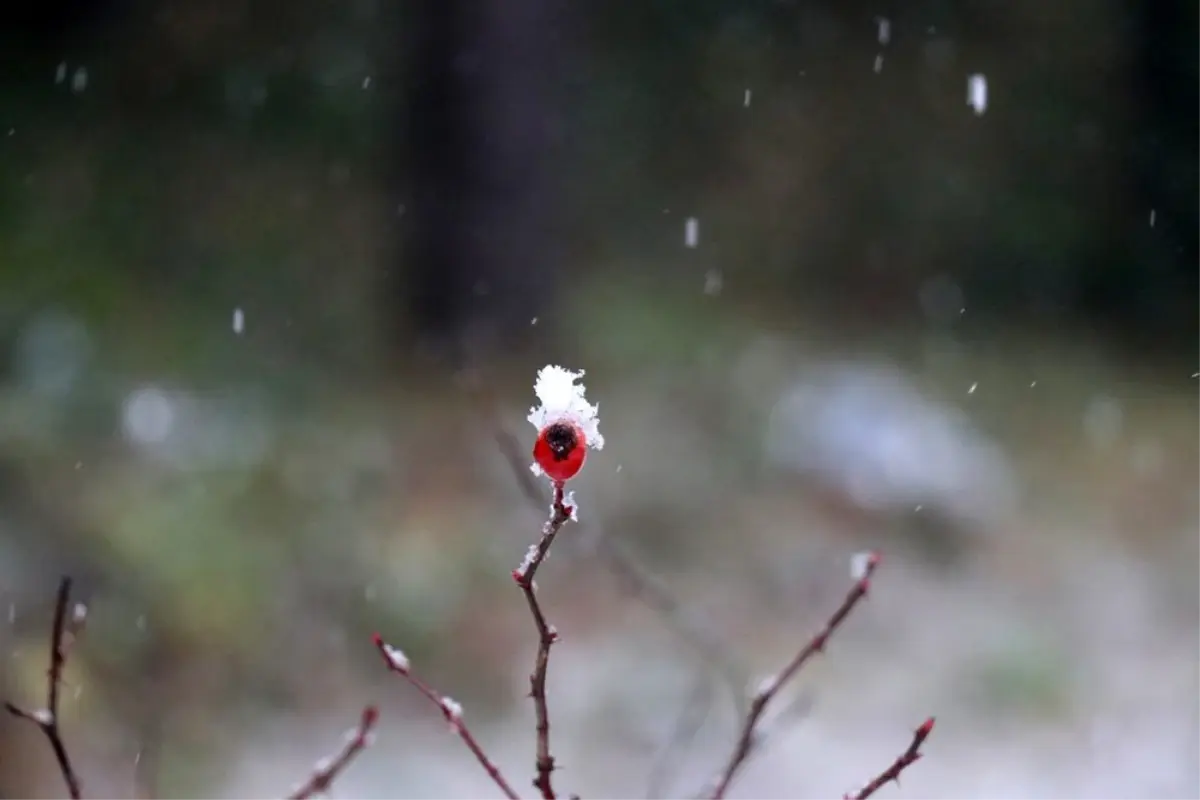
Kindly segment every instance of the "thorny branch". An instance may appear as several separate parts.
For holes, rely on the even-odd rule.
[[[400,675],[427,699],[439,708],[454,733],[458,735],[503,794],[510,800],[520,800],[519,796],[512,788],[497,766],[486,754],[462,719],[462,707],[452,699],[440,693],[422,680],[411,671],[407,657],[399,649],[388,644],[376,633],[372,639],[389,670]]]
[[[550,516],[544,524],[540,541],[530,549],[523,562],[513,573],[513,578],[524,594],[536,627],[538,636],[538,648],[533,671],[530,677],[530,695],[534,701],[536,724],[536,775],[534,784],[545,800],[554,800],[555,796],[551,778],[555,763],[550,751],[550,727],[546,693],[546,681],[550,649],[558,638],[557,630],[548,623],[536,594],[535,574],[547,556],[554,539],[565,523],[572,519],[574,510],[565,504],[563,483],[556,481]]]
[[[718,779],[710,796],[714,800],[723,798],[739,770],[750,756],[756,742],[756,730],[767,707],[784,685],[788,683],[813,656],[823,651],[829,639],[860,601],[866,597],[869,590],[871,578],[880,561],[878,553],[871,553],[867,557],[853,586],[841,604],[818,633],[811,638],[777,674],[768,678],[761,684],[753,698],[733,752],[724,770]]]
[[[327,793],[333,782],[363,750],[370,746],[373,736],[373,729],[378,720],[378,709],[373,706],[367,706],[363,710],[357,729],[348,732],[346,742],[341,750],[335,755],[318,762],[311,776],[306,782],[294,789],[288,800],[307,800],[315,795]]]
[[[935,717],[930,717],[914,731],[912,739],[907,749],[886,769],[856,793],[844,795],[844,800],[865,800],[889,782],[894,781],[899,785],[899,777],[902,771],[922,757],[919,748],[934,729]]]
[[[47,739],[53,751],[72,800],[78,800],[81,796],[80,783],[72,765],[58,726],[59,714],[58,704],[63,670],[70,646],[74,639],[76,625],[82,623],[86,608],[79,606],[76,613],[68,620],[68,607],[70,603],[71,577],[65,576],[60,580],[55,607],[50,644],[47,697],[45,708],[34,711],[28,711],[10,702],[5,702],[4,706],[9,713],[36,725]],[[68,629],[69,622],[73,629]]]

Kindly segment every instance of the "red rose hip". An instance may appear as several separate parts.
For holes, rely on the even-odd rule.
[[[578,427],[567,422],[555,422],[540,431],[533,448],[533,459],[551,481],[564,482],[575,476],[583,466],[586,457],[587,447],[582,431]]]

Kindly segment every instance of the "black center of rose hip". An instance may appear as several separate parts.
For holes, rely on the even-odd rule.
[[[551,451],[556,461],[564,461],[578,445],[577,434],[572,426],[562,423],[554,423],[545,430],[545,440]]]

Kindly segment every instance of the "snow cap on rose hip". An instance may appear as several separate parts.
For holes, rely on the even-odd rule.
[[[540,405],[531,409],[528,419],[539,432],[533,450],[534,463],[530,467],[535,474],[544,474],[553,481],[562,482],[574,477],[582,467],[588,449],[602,449],[604,440],[598,429],[598,406],[589,403],[585,397],[585,387],[578,381],[584,376],[584,371],[574,372],[552,364],[539,370],[534,389]]]

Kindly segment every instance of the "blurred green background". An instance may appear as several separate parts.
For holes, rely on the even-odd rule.
[[[525,684],[536,643],[510,576],[543,520],[495,441],[499,430],[529,447],[533,375],[548,362],[584,370],[608,442],[577,479],[583,525],[566,530],[538,583],[563,640],[552,656],[550,700],[561,788],[588,796],[685,795],[723,761],[737,729],[730,685],[776,669],[844,595],[851,553],[875,546],[886,556],[873,597],[799,686],[799,713],[782,720],[734,793],[762,797],[826,796],[851,790],[888,762],[928,713],[940,719],[926,757],[891,797],[1195,797],[1200,794],[1198,548],[1198,24],[1196,3],[960,2],[434,0],[265,3],[252,0],[58,0],[20,6],[0,27],[0,609],[0,693],[30,708],[41,702],[54,584],[68,572],[90,614],[67,671],[61,721],[89,796],[267,796],[287,792],[373,701],[384,713],[378,742],[337,784],[342,797],[490,796],[494,790],[432,708],[382,669],[368,637],[376,630],[407,652],[421,675],[464,704],[477,733],[521,790],[533,773],[533,724]],[[28,725],[0,719],[0,796],[62,796],[51,752]],[[699,720],[690,736],[673,735],[679,714]]]

